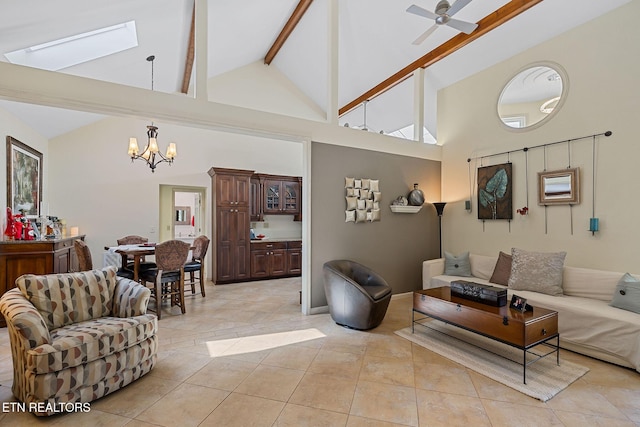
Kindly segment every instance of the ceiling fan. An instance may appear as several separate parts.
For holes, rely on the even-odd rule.
[[[416,15],[435,20],[435,24],[428,29],[411,44],[417,45],[421,44],[428,37],[441,25],[447,25],[460,31],[469,34],[477,28],[477,24],[451,18],[464,7],[469,4],[472,0],[456,0],[452,5],[446,0],[441,0],[438,3],[434,12],[431,12],[421,7],[414,4],[409,7],[406,11]]]

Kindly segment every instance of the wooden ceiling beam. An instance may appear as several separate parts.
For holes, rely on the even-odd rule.
[[[189,88],[190,80],[192,73],[195,55],[195,1],[192,13],[190,33],[189,34],[188,47],[186,56],[184,73],[183,78],[181,89],[181,93],[187,94]]]
[[[405,67],[386,79],[338,110],[340,116],[350,111],[364,102],[372,99],[386,91],[411,76],[412,73],[419,68],[425,68],[441,60],[480,37],[529,9],[544,0],[512,0],[497,10],[478,21],[478,28],[470,34],[461,33],[454,37]]]
[[[286,23],[278,36],[264,58],[264,63],[269,66],[270,64],[295,28],[308,8],[311,4],[313,0],[300,0],[294,11]]]

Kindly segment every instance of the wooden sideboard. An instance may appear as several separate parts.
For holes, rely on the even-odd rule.
[[[85,236],[81,235],[67,238],[32,241],[0,241],[0,296],[9,290],[15,287],[15,282],[18,277],[24,274],[43,274],[62,273],[78,271],[78,262],[74,247],[74,240],[79,239],[84,240]],[[0,327],[6,327],[5,319],[0,315]]]

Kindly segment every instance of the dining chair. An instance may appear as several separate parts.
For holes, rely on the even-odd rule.
[[[197,279],[199,281],[201,293],[204,298],[205,294],[205,287],[204,287],[206,278],[204,276],[204,259],[206,255],[210,241],[205,235],[201,235],[194,240],[191,260],[185,265],[184,271],[189,273],[189,283],[191,287],[191,293],[195,295],[195,285]]]
[[[148,243],[148,238],[136,235],[129,235],[122,238],[118,239],[117,240],[117,244],[120,245],[126,245],[141,244]]]
[[[83,240],[77,239],[74,242],[74,247],[78,260],[79,271],[88,271],[93,269],[93,265],[92,260],[91,253],[89,248]]]
[[[150,282],[154,284],[151,290],[151,297],[155,299],[156,305],[156,316],[161,320],[161,308],[163,299],[168,298],[173,306],[178,305],[181,309],[182,314],[186,313],[184,302],[184,267],[187,260],[190,248],[190,244],[179,240],[170,240],[156,245],[155,250],[156,268],[147,269],[140,272],[141,280],[145,283]]]
[[[116,240],[118,246],[125,245],[143,244],[148,243],[148,238],[136,235],[129,235]],[[130,272],[130,278],[133,278],[133,266],[134,260],[132,255],[127,258],[127,265],[123,265],[122,268],[125,271],[119,271],[118,274],[120,276],[127,276],[128,278]],[[142,257],[139,268],[143,270],[156,267],[155,263],[146,261],[145,257]]]

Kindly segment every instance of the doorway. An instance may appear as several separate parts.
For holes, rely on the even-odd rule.
[[[204,208],[206,205],[206,188],[202,187],[191,187],[167,185],[160,185],[160,231],[159,236],[161,241],[176,239],[191,243],[197,237],[206,233],[206,225]]]

